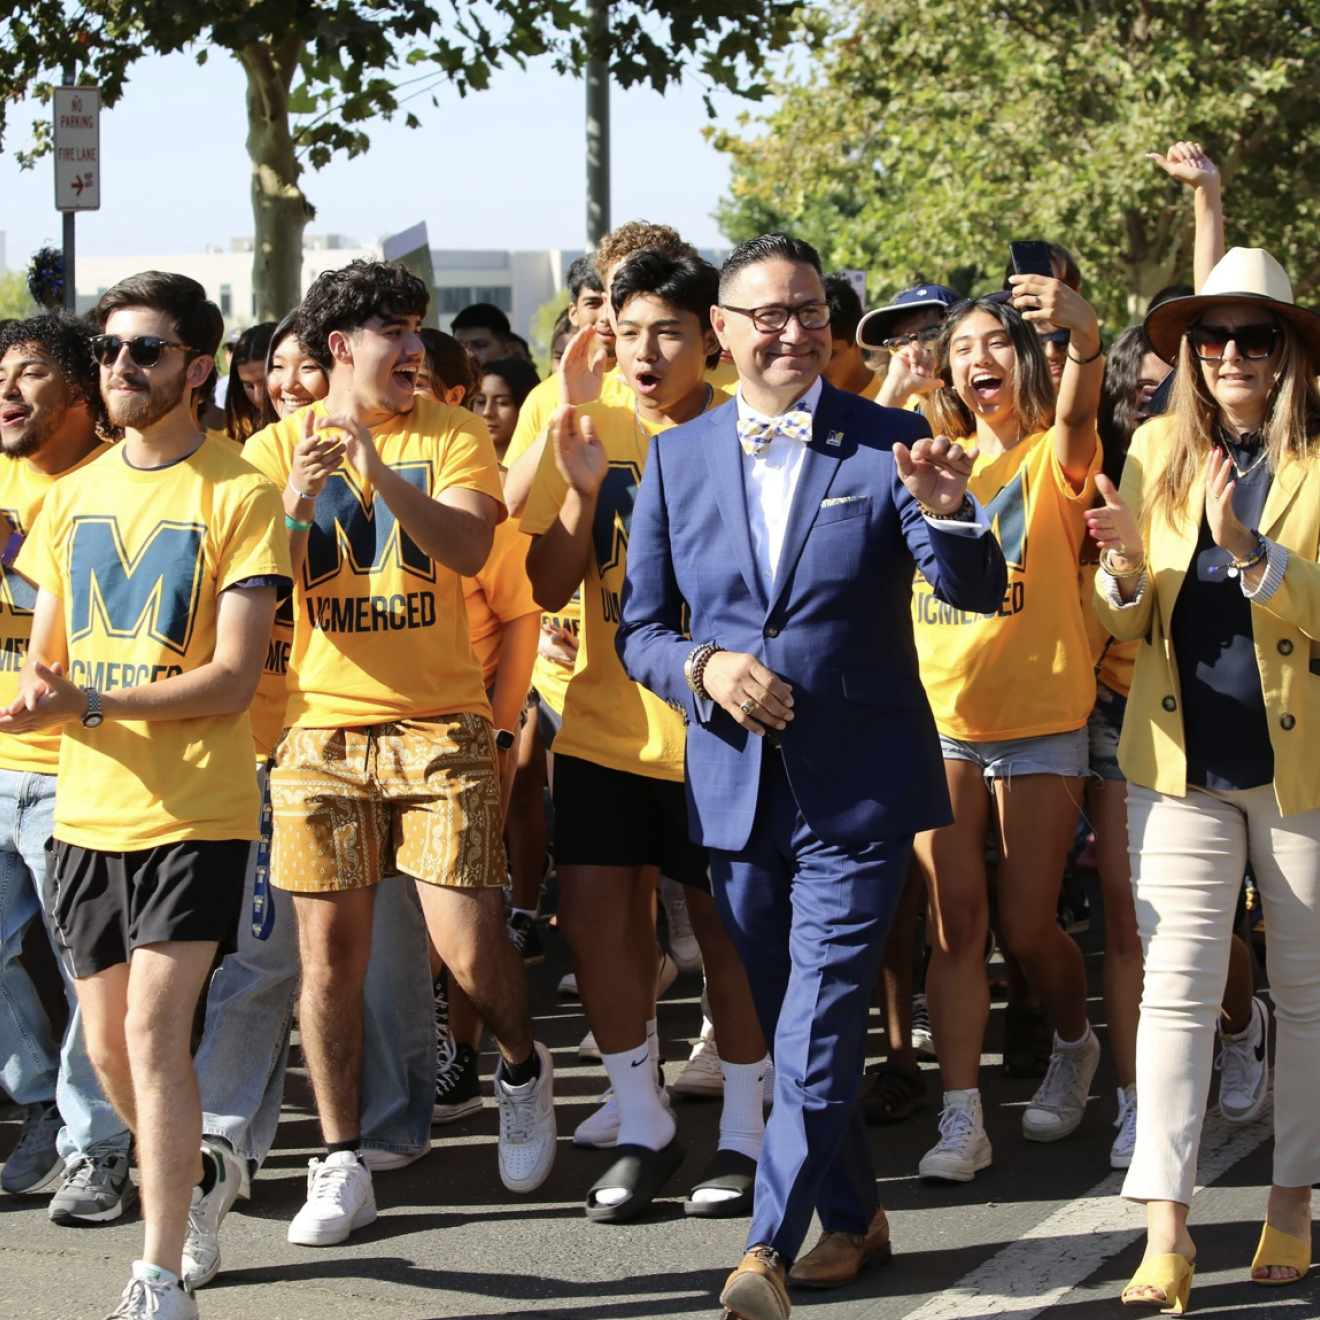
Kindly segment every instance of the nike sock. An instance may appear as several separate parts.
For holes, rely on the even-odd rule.
[[[648,1047],[644,1045],[620,1053],[603,1055],[602,1060],[614,1090],[620,1116],[619,1145],[635,1144],[659,1151],[673,1139],[676,1129],[674,1119],[661,1103]]]
[[[648,1052],[654,1070],[660,1062],[660,1049],[658,1035],[657,1018],[652,1018],[646,1023]]]
[[[1055,1048],[1064,1052],[1075,1052],[1081,1050],[1089,1041],[1091,1034],[1089,1023],[1087,1030],[1083,1037],[1074,1042],[1064,1041],[1056,1031],[1054,1035]]]
[[[754,1160],[758,1159],[765,1130],[763,1099],[763,1085],[769,1061],[768,1057],[756,1063],[744,1065],[721,1061],[724,1084],[723,1106],[720,1123],[718,1148],[740,1153]]]
[[[356,1154],[360,1147],[361,1140],[360,1135],[350,1140],[333,1143],[327,1143],[326,1148],[328,1156],[337,1153],[343,1153]]]

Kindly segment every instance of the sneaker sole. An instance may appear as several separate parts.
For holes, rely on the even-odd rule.
[[[1120,1156],[1115,1156],[1111,1154],[1110,1161],[1110,1168],[1116,1170],[1126,1170],[1131,1167],[1132,1159],[1132,1155]]]
[[[204,1274],[193,1274],[188,1272],[185,1264],[184,1277],[190,1288],[194,1290],[207,1286],[216,1278],[220,1271],[221,1259],[217,1249],[216,1263],[210,1271]]]
[[[404,1154],[393,1152],[383,1152],[374,1159],[370,1158],[367,1151],[363,1151],[363,1160],[372,1173],[395,1171],[406,1167],[420,1160],[430,1153],[432,1147],[429,1139],[424,1149],[416,1153]]]
[[[291,1223],[286,1239],[292,1244],[315,1247],[337,1245],[347,1240],[351,1233],[375,1222],[377,1218],[377,1209],[373,1204],[370,1208],[359,1211],[349,1226],[341,1229],[320,1229],[295,1236],[294,1227]]]
[[[963,1167],[937,1166],[929,1165],[924,1160],[919,1167],[919,1175],[923,1180],[968,1183],[974,1180],[975,1174],[991,1167],[992,1161],[991,1154],[976,1158],[970,1171]]]
[[[113,1222],[121,1218],[127,1209],[136,1203],[136,1197],[123,1196],[112,1208],[101,1211],[79,1214],[66,1210],[52,1208],[49,1212],[50,1221],[58,1226],[69,1227],[88,1227]]]
[[[1224,1121],[1232,1125],[1244,1125],[1250,1122],[1258,1116],[1264,1107],[1269,1096],[1270,1086],[1267,1071],[1266,1080],[1259,1098],[1246,1110],[1236,1113],[1231,1112],[1225,1108],[1221,1100],[1219,1107],[1219,1111]]]
[[[1075,1133],[1081,1125],[1084,1115],[1078,1117],[1076,1121],[1069,1126],[1059,1128],[1037,1129],[1029,1128],[1024,1120],[1022,1132],[1024,1140],[1038,1143],[1047,1144],[1063,1140]]]
[[[435,1105],[433,1108],[432,1125],[441,1125],[455,1122],[473,1113],[479,1112],[484,1106],[484,1099],[480,1095],[457,1104]]]
[[[723,1097],[724,1087],[722,1078],[696,1081],[685,1081],[682,1074],[674,1082],[669,1084],[669,1089],[672,1094],[701,1099],[714,1099]]]
[[[57,1156],[55,1165],[45,1174],[36,1181],[21,1187],[13,1187],[0,1181],[0,1187],[7,1195],[21,1195],[38,1194],[48,1189],[62,1177],[66,1168],[65,1162],[62,1158]]]

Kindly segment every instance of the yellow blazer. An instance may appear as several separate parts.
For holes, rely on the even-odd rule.
[[[1266,604],[1251,603],[1252,628],[1275,762],[1275,794],[1283,816],[1320,807],[1320,564],[1320,464],[1288,457],[1272,480],[1259,531],[1288,550],[1287,568],[1280,587]],[[1119,749],[1119,764],[1130,781],[1175,797],[1186,795],[1186,758],[1178,669],[1170,637],[1174,606],[1197,545],[1204,506],[1204,469],[1190,491],[1187,514],[1175,529],[1161,517],[1152,526],[1146,552],[1148,578],[1140,599],[1128,609],[1114,608],[1101,593],[1098,573],[1093,602],[1100,619],[1118,641],[1141,639]],[[1134,434],[1121,485],[1122,496],[1139,516],[1148,479],[1152,483],[1172,445],[1173,418],[1165,416],[1148,421]]]

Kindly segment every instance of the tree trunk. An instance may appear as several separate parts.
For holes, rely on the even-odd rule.
[[[297,160],[288,111],[289,93],[303,47],[302,39],[291,36],[280,41],[260,40],[234,52],[247,73],[248,150],[252,171],[251,191],[254,223],[253,278],[257,321],[277,321],[301,301],[303,231],[315,213],[298,184],[302,169]]]

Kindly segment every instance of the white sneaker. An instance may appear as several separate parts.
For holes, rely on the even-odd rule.
[[[428,1136],[424,1146],[419,1152],[405,1153],[378,1148],[364,1148],[359,1151],[360,1156],[372,1173],[392,1171],[407,1167],[431,1152],[432,1144]]]
[[[544,1182],[554,1162],[556,1151],[557,1128],[553,1102],[553,1065],[548,1049],[539,1042],[533,1044],[540,1061],[540,1074],[535,1080],[517,1088],[508,1086],[503,1079],[505,1067],[503,1059],[495,1072],[494,1088],[500,1114],[499,1157],[500,1174],[505,1187],[514,1192],[532,1192]]]
[[[1221,1051],[1214,1067],[1221,1072],[1219,1106],[1222,1117],[1231,1124],[1245,1124],[1256,1117],[1264,1105],[1269,1093],[1268,1034],[1269,1013],[1265,1002],[1258,996],[1252,1002],[1251,1021],[1246,1029],[1234,1037],[1220,1031]]]
[[[577,1057],[583,1061],[602,1062],[602,1055],[593,1033],[589,1030],[578,1045],[577,1050]]]
[[[926,994],[917,994],[913,996],[911,1022],[911,1038],[912,1048],[918,1055],[929,1058],[936,1058],[936,1052],[929,1014]]]
[[[215,1184],[205,1196],[199,1187],[194,1187],[183,1251],[182,1274],[189,1287],[197,1289],[211,1282],[219,1271],[221,1261],[218,1237],[220,1225],[239,1196],[245,1162],[238,1159],[228,1148],[217,1143],[205,1143],[202,1152],[214,1162],[217,1172]]]
[[[1136,1140],[1137,1098],[1136,1088],[1134,1084],[1125,1088],[1121,1086],[1117,1091],[1119,1110],[1114,1126],[1119,1132],[1111,1147],[1110,1164],[1112,1169],[1126,1169],[1131,1166]]]
[[[287,1236],[290,1243],[308,1246],[334,1245],[345,1241],[353,1230],[372,1224],[378,1216],[370,1169],[358,1155],[348,1152],[333,1152],[324,1160],[313,1159],[309,1164],[307,1201],[290,1225]]]
[[[598,1097],[599,1108],[579,1124],[573,1135],[573,1144],[580,1147],[607,1149],[617,1146],[620,1123],[617,1100],[614,1090],[610,1087]],[[662,1105],[667,1109],[672,1109],[670,1097],[661,1080],[658,1092]]]
[[[919,1162],[919,1177],[958,1182],[971,1182],[977,1172],[989,1167],[992,1162],[992,1147],[984,1128],[982,1103],[979,1093],[971,1094],[966,1091],[945,1092],[944,1106],[939,1119],[940,1140]]]
[[[664,995],[677,979],[678,973],[678,967],[674,959],[665,951],[661,948],[657,974],[656,994],[658,998]]]
[[[198,1320],[198,1307],[191,1288],[159,1268],[142,1261],[134,1261],[132,1268],[132,1279],[122,1294],[120,1303],[105,1320]]]
[[[666,916],[669,950],[680,971],[687,973],[701,972],[703,965],[701,951],[692,928],[683,884],[666,877],[661,880],[660,896]]]
[[[674,1094],[704,1098],[719,1097],[723,1095],[724,1085],[721,1062],[712,1024],[705,1020],[699,1037],[692,1049],[688,1061],[669,1087]]]
[[[1076,1130],[1083,1118],[1091,1084],[1101,1056],[1101,1045],[1094,1032],[1089,1029],[1085,1044],[1071,1049],[1061,1049],[1057,1033],[1047,1072],[1030,1105],[1023,1114],[1022,1126],[1024,1139],[1040,1142],[1051,1142],[1065,1138]]]
[[[558,983],[557,992],[560,997],[569,998],[580,998],[580,994],[575,973],[570,972],[564,975]]]

